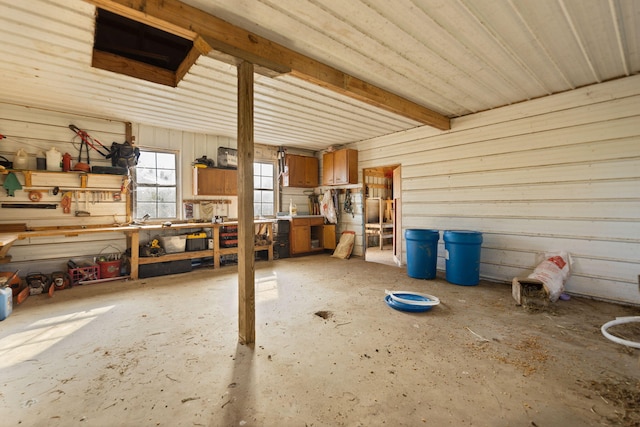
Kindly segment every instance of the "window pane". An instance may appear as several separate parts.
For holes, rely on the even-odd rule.
[[[261,175],[266,176],[273,176],[273,164],[263,163],[261,165]]]
[[[261,183],[261,178],[258,176],[254,176],[254,188],[262,188]]]
[[[142,168],[139,166],[137,166],[135,175],[136,177],[136,182],[140,184],[156,184],[156,169]]]
[[[137,165],[137,167],[146,168],[155,168],[156,166],[156,153],[152,152],[141,151],[140,154]]]
[[[156,211],[156,204],[154,203],[138,203],[137,206],[137,210],[136,215],[140,218],[141,218],[148,214],[149,216],[153,218],[157,218]]]
[[[175,185],[176,183],[176,171],[174,170],[158,169],[158,185]]]
[[[269,176],[270,177],[264,177],[261,179],[261,183],[260,188],[267,189],[271,189],[274,187],[273,182],[273,177]]]
[[[176,190],[173,186],[168,188],[158,188],[157,192],[158,196],[157,200],[159,201],[157,202],[176,202]]]
[[[262,207],[263,207],[262,214],[264,216],[270,216],[274,215],[274,208],[273,203],[269,203],[271,204],[263,204]]]
[[[158,206],[158,213],[156,217],[157,218],[175,218],[176,216],[176,204],[174,203],[159,203]]]
[[[176,165],[175,164],[175,155],[171,153],[158,153],[156,154],[157,158],[157,167],[161,169],[175,169]]]
[[[265,203],[269,203],[273,204],[274,198],[274,192],[272,191],[262,191],[262,202]]]
[[[136,196],[138,202],[146,203],[147,202],[151,202],[155,203],[157,199],[156,192],[156,187],[138,187]]]

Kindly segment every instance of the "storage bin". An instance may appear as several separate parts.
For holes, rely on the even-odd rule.
[[[186,251],[196,251],[205,250],[207,246],[207,236],[205,232],[201,232],[197,233],[193,233],[186,236]]]
[[[70,277],[72,286],[78,285],[80,281],[85,281],[96,280],[100,279],[100,269],[98,265],[90,265],[92,266],[87,266],[75,268],[69,268],[68,273]]]
[[[175,236],[159,236],[160,243],[166,253],[176,253],[185,252],[186,244],[186,235],[179,235]]]
[[[104,279],[109,278],[119,277],[121,272],[121,258],[116,260],[108,261],[99,261],[97,262],[99,266],[100,270],[100,278]]]
[[[144,264],[139,266],[139,278],[144,278],[168,275],[189,272],[192,270],[192,264],[190,259],[183,260],[169,261],[150,264]]]

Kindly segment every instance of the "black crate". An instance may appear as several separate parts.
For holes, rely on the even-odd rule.
[[[150,264],[144,264],[139,266],[139,278],[144,278],[161,276],[181,273],[190,272],[192,269],[192,264],[190,259],[183,260],[169,261]]]
[[[277,242],[274,246],[274,250],[278,253],[278,258],[286,258],[290,257],[290,247],[288,242],[284,243]]]
[[[236,239],[234,240],[221,240],[220,242],[220,246],[223,248],[234,248],[238,246],[238,240]]]
[[[187,238],[186,241],[186,251],[196,251],[205,250],[207,247],[207,239],[205,238]]]
[[[277,223],[277,233],[280,234],[288,234],[290,231],[290,221],[286,220],[278,220]]]

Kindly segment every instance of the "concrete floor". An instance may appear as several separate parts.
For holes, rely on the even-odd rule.
[[[531,312],[515,305],[508,285],[483,282],[473,288],[452,285],[443,280],[416,280],[407,277],[404,269],[355,259],[341,260],[323,255],[256,263],[256,344],[253,348],[237,344],[237,268],[202,269],[186,274],[151,279],[80,286],[48,296],[32,296],[0,325],[0,423],[4,426],[379,426],[423,425],[534,426],[640,425],[640,352],[604,339],[599,326],[618,316],[640,315],[640,309],[577,298],[555,304],[549,311]],[[440,297],[442,304],[423,314],[394,311],[384,303],[384,289],[420,291]],[[640,329],[625,331],[628,339],[640,340]]]

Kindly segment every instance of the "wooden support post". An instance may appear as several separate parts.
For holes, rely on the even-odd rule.
[[[253,193],[254,189],[253,179],[254,146],[253,125],[253,86],[254,68],[252,63],[244,61],[237,66],[238,76],[238,183],[238,240],[239,320],[239,339],[242,344],[252,345],[255,341],[255,277],[254,228]]]
[[[135,231],[128,233],[128,244],[131,252],[130,263],[130,276],[133,280],[137,280],[139,276],[139,230],[135,230]]]

